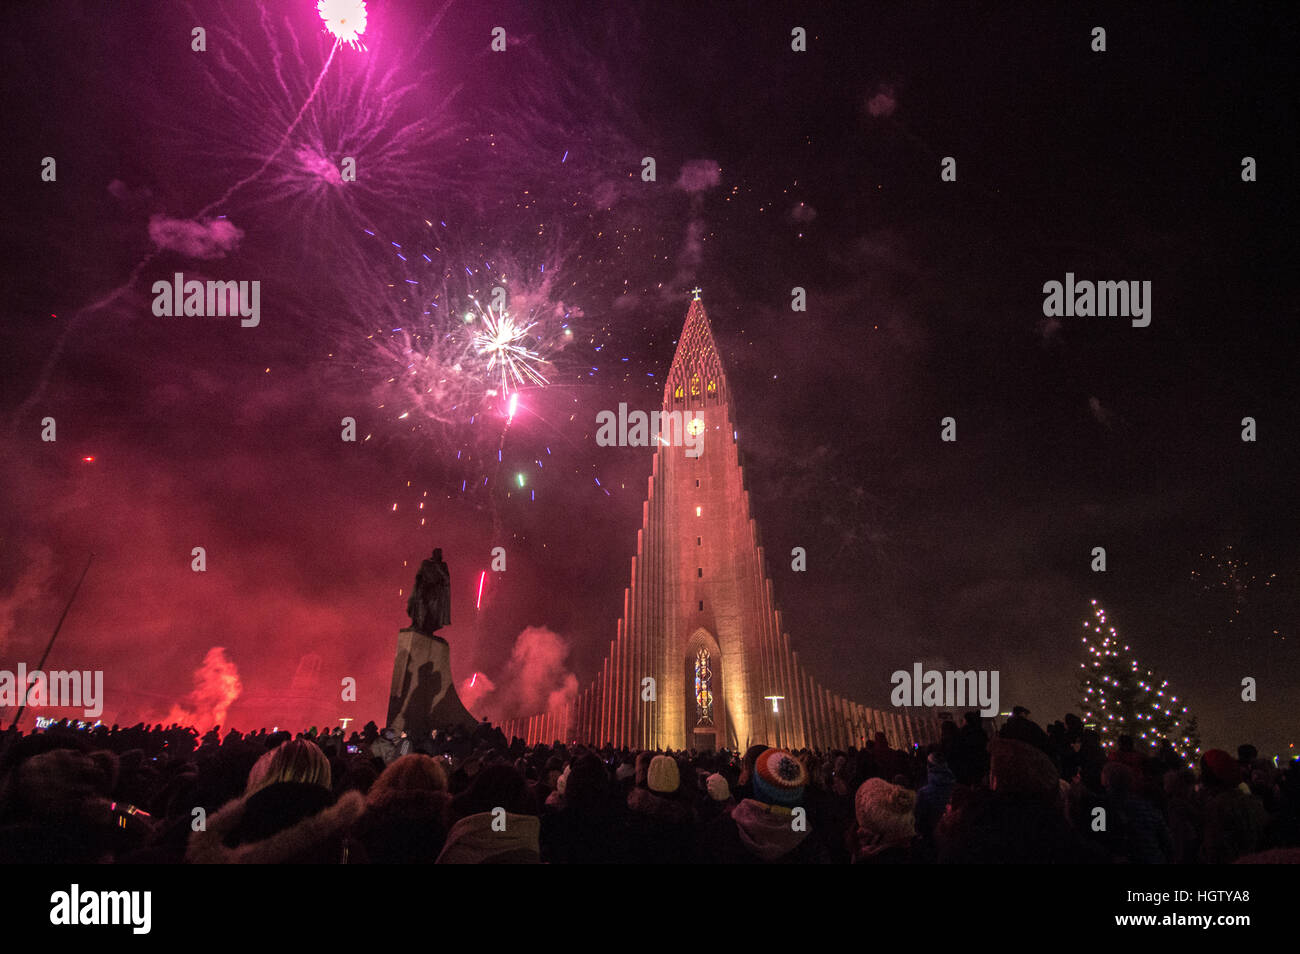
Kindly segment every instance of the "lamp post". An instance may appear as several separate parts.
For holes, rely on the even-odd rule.
[[[779,701],[785,698],[783,695],[770,695],[763,698],[772,701],[772,712],[779,717],[775,721],[776,725],[777,745],[778,749],[782,747],[779,716]]]

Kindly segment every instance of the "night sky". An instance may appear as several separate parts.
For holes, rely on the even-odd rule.
[[[104,669],[107,721],[158,719],[178,708],[210,723],[213,695],[191,694],[205,657],[237,672],[242,689],[225,722],[241,727],[384,717],[396,634],[418,561],[440,545],[452,570],[452,656],[458,683],[484,676],[496,687],[476,711],[527,715],[557,689],[589,683],[615,635],[651,465],[648,449],[596,447],[595,414],[605,408],[656,408],[691,294],[700,285],[735,400],[741,452],[779,603],[795,650],[823,686],[866,704],[887,707],[891,672],[912,666],[1000,670],[1003,710],[1024,703],[1042,723],[1076,710],[1081,628],[1095,597],[1144,665],[1156,668],[1198,717],[1206,747],[1252,742],[1270,757],[1295,741],[1300,652],[1297,379],[1295,5],[1162,6],[770,4],[370,3],[364,50],[337,49],[302,120],[294,123],[332,49],[313,4],[86,2],[16,4],[4,29],[3,354],[0,370],[0,668],[35,665],[90,552],[96,557],[46,668]],[[531,320],[547,386],[521,389],[517,416],[451,365],[464,310],[501,283]],[[151,284],[173,276],[262,282],[260,325],[242,328],[238,318],[155,317]],[[1080,279],[1152,282],[1150,327],[1121,318],[1043,316],[1043,284]],[[476,591],[493,546],[505,546],[509,568]],[[315,653],[320,674],[291,689],[302,656]],[[358,702],[330,701],[345,676],[358,679]],[[1259,702],[1240,701],[1244,676],[1258,679]],[[1092,547],[1106,547],[1107,573],[1090,571]],[[807,572],[790,571],[792,547],[807,548]],[[939,441],[944,416],[957,418],[957,442]],[[356,158],[356,182],[338,179],[341,157]],[[359,441],[340,440],[342,417],[356,418]],[[790,50],[793,27],[807,28],[807,53]],[[942,157],[956,158],[957,182],[940,181]],[[792,287],[807,289],[807,312],[791,311]],[[1242,157],[1256,158],[1258,181],[1242,182]],[[1242,417],[1257,419],[1258,440],[1241,441]],[[1106,28],[1106,53],[1091,51],[1093,26]],[[190,570],[194,546],[206,548],[207,572]],[[191,50],[192,27],[205,27],[207,51]],[[44,417],[56,418],[57,441],[40,440]],[[41,181],[45,156],[57,160],[57,181]]]

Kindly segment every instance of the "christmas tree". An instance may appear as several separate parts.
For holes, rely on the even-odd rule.
[[[1188,765],[1194,765],[1201,754],[1195,717],[1189,717],[1186,706],[1182,706],[1166,680],[1161,680],[1151,669],[1141,666],[1107,620],[1106,613],[1096,600],[1091,600],[1095,618],[1084,622],[1083,644],[1088,653],[1087,660],[1081,664],[1081,699],[1085,725],[1098,730],[1104,748],[1117,746],[1120,735],[1132,735],[1135,752],[1154,754],[1167,739],[1174,750]]]

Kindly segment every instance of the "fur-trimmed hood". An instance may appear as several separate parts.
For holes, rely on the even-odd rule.
[[[365,798],[358,791],[348,791],[333,804],[263,839],[232,846],[225,842],[245,820],[249,797],[240,798],[228,804],[207,820],[206,830],[191,833],[186,853],[186,862],[198,864],[281,864],[312,860],[311,855],[333,839],[342,837],[366,810]]]

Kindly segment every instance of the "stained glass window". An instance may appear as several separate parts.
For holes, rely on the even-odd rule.
[[[710,656],[708,651],[702,648],[698,651],[695,662],[695,692],[697,719],[697,726],[706,727],[713,727],[713,696],[711,690],[712,673],[710,667]]]

